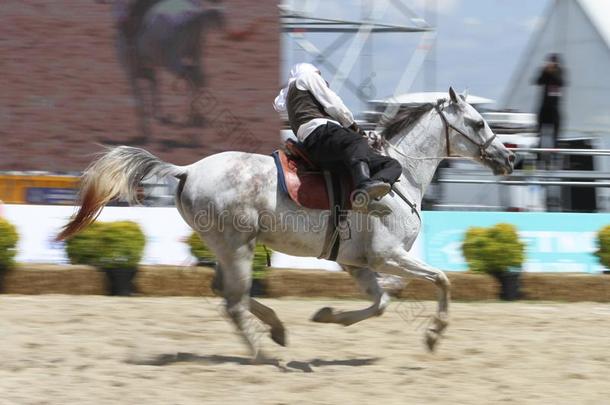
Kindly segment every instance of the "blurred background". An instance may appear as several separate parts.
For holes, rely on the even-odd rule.
[[[443,164],[424,200],[424,227],[413,252],[431,264],[451,271],[467,269],[459,248],[467,226],[510,222],[518,227],[528,246],[527,271],[562,271],[599,272],[603,268],[593,256],[596,230],[610,221],[610,115],[610,86],[604,73],[610,69],[610,2],[598,0],[338,0],[327,1],[167,0],[140,2],[125,0],[3,1],[0,5],[0,139],[0,198],[3,202],[2,214],[17,226],[21,235],[18,261],[66,262],[63,246],[50,240],[74,207],[79,176],[103,145],[125,144],[144,147],[165,160],[184,165],[222,150],[241,150],[270,154],[290,132],[284,119],[273,110],[272,102],[295,62],[316,63],[331,86],[346,102],[363,128],[374,129],[388,104],[414,106],[446,97],[449,86],[468,93],[467,100],[480,111],[503,142],[518,153],[517,170],[509,177],[495,177],[466,160]],[[101,219],[130,219],[141,223],[147,236],[145,263],[186,263],[191,257],[181,241],[189,231],[173,207],[174,182],[152,178],[142,186],[143,206],[127,210],[119,200],[103,212]],[[275,253],[272,263],[280,267],[336,268],[334,264],[289,257]]]

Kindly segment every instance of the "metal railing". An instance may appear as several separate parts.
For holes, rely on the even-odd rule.
[[[543,148],[507,148],[516,153],[551,153],[563,155],[577,155],[600,156],[610,156],[610,150],[606,149],[565,149]]]
[[[610,181],[599,181],[602,180],[610,180],[610,173],[590,171],[560,170],[519,170],[508,176],[511,178],[523,178],[523,180],[488,179],[438,178],[438,183],[466,184],[497,184],[513,186],[525,186],[530,185],[553,186],[594,187],[610,187]],[[533,153],[567,155],[602,156],[610,156],[610,150],[606,149],[571,149],[549,148],[508,148],[515,153]],[[586,179],[594,181],[574,181],[540,180],[537,178],[568,179]]]

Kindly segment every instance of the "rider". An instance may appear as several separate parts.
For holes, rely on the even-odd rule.
[[[328,83],[322,78],[320,70],[311,63],[299,63],[292,68],[287,85],[275,99],[274,106],[277,112],[286,111],[293,131],[315,163],[323,169],[334,170],[341,166],[347,168],[352,176],[356,191],[368,194],[368,201],[381,198],[390,191],[392,185],[401,176],[402,166],[394,159],[380,154],[370,147],[364,133],[355,122],[352,114],[339,97],[329,87]],[[353,208],[365,210],[367,206]]]

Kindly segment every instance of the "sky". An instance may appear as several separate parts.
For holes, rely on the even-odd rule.
[[[402,0],[414,12],[436,28],[436,46],[422,66],[409,91],[446,91],[451,85],[458,91],[468,90],[469,94],[474,94],[500,101],[522,56],[532,34],[542,24],[544,15],[553,0]],[[374,34],[370,44],[366,46],[362,58],[358,59],[349,76],[357,84],[373,82],[373,86],[366,87],[373,98],[383,98],[392,95],[409,61],[418,47],[422,34],[417,33]],[[317,16],[361,21],[365,7],[374,4],[375,0],[294,0],[292,7],[308,11]],[[291,65],[300,62],[313,62],[313,58],[295,44],[287,35],[283,35],[282,47],[284,79]],[[391,3],[378,21],[399,24],[414,24]],[[340,34],[305,34],[306,38],[322,50]],[[338,93],[355,113],[365,107],[350,91],[344,88]],[[332,63],[339,66],[349,46],[349,42],[327,56]],[[323,64],[319,67],[327,79],[333,78]],[[372,70],[374,76],[366,80]]]

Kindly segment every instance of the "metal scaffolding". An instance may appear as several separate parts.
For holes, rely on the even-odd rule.
[[[287,1],[280,6],[282,32],[288,35],[296,45],[312,57],[312,62],[326,68],[333,76],[329,81],[334,91],[339,93],[344,87],[351,92],[362,102],[366,104],[371,97],[369,89],[374,88],[374,75],[372,60],[372,34],[403,33],[408,34],[419,33],[423,34],[394,91],[394,96],[408,91],[424,62],[429,51],[434,47],[435,29],[419,16],[401,0],[361,0],[362,16],[360,20],[337,19],[318,16],[313,14],[318,1],[299,0],[299,9],[293,6],[293,2]],[[320,34],[318,33],[338,34],[335,40],[322,50],[305,34]],[[392,24],[381,21],[391,5],[406,24]],[[362,74],[362,81],[359,85],[350,79],[350,74],[358,61],[362,69],[370,69]],[[330,57],[345,44],[349,47],[338,65],[331,62]],[[392,106],[386,112],[392,115]]]

